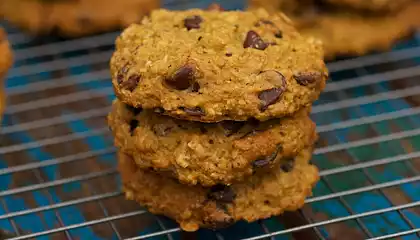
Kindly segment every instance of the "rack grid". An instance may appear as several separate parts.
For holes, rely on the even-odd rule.
[[[0,239],[231,239],[420,239],[420,36],[416,35],[396,46],[394,50],[355,58],[342,59],[328,64],[331,76],[325,92],[314,106],[312,116],[317,123],[320,139],[312,161],[320,168],[322,177],[302,210],[253,223],[240,222],[229,228],[217,231],[201,230],[195,233],[182,232],[174,222],[164,217],[152,215],[133,202],[125,200],[120,188],[120,182],[116,169],[115,151],[105,118],[114,97],[109,77],[108,64],[117,32],[107,33],[73,40],[53,39],[33,39],[3,22],[15,52],[15,66],[9,73],[6,83],[8,103],[1,129],[0,148]],[[166,4],[174,8],[201,7],[208,2],[177,1]],[[241,8],[242,1],[232,1],[226,8]]]

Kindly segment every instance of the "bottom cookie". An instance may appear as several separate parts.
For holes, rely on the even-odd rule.
[[[217,185],[210,188],[206,188],[199,186],[186,186],[171,178],[166,178],[153,171],[146,171],[138,168],[131,157],[119,152],[119,167],[127,200],[135,200],[147,208],[152,213],[165,215],[176,220],[184,231],[195,231],[199,228],[220,228],[225,227],[237,221],[244,220],[250,222],[280,214],[286,211],[293,211],[302,207],[307,196],[311,195],[312,188],[319,179],[317,168],[309,163],[312,155],[312,149],[305,149],[299,153],[297,157],[287,167],[283,166],[282,169],[262,175],[255,175],[248,178],[245,182],[233,184],[229,186]]]

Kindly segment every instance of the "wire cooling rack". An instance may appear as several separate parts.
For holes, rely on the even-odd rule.
[[[320,140],[312,161],[321,169],[321,180],[301,211],[249,224],[241,222],[227,229],[217,231],[201,230],[196,233],[183,233],[174,222],[164,217],[152,215],[133,202],[125,200],[120,188],[120,182],[116,169],[115,151],[105,118],[114,97],[108,73],[108,60],[112,52],[116,32],[72,40],[51,39],[47,40],[32,39],[4,23],[15,51],[16,62],[7,79],[8,104],[1,129],[0,148],[0,239],[171,239],[417,239],[420,235],[420,36],[415,36],[396,47],[393,51],[328,63],[332,78],[323,95],[313,108],[313,119],[317,122]],[[233,6],[223,6],[227,8],[241,7],[239,3],[228,2]]]

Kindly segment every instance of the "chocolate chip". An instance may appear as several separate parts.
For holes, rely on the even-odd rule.
[[[139,114],[140,112],[141,114],[142,108],[136,108],[132,106],[126,104],[125,107],[126,105],[127,110],[128,110],[135,116]]]
[[[276,149],[275,150],[271,155],[267,157],[263,157],[259,158],[253,162],[253,166],[256,168],[258,168],[266,166],[273,162],[276,158],[278,154],[281,150],[282,149],[281,145],[277,145]]]
[[[232,53],[226,53],[225,56],[230,57],[232,56]]]
[[[216,3],[214,3],[210,4],[207,8],[207,10],[212,11],[225,11],[225,9],[220,6],[220,5]]]
[[[297,83],[303,86],[308,86],[306,85],[312,84],[322,79],[322,74],[318,72],[302,72],[300,73],[292,75],[297,82]]]
[[[120,84],[122,83],[125,75],[128,71],[128,67],[127,64],[125,65],[118,71],[117,78],[117,83]]]
[[[225,185],[217,184],[219,185],[212,186],[210,189],[209,193],[207,194],[207,198],[222,203],[232,203],[234,200],[236,196],[236,195],[230,187]]]
[[[132,75],[128,78],[129,79],[125,81],[121,83],[120,82],[120,86],[123,90],[124,89],[128,90],[132,92],[137,86],[141,78],[140,75]]]
[[[275,103],[284,92],[286,89],[286,81],[284,76],[279,72],[275,70],[267,70],[260,73],[259,77],[268,82],[272,83],[275,87],[270,89],[264,90],[259,93],[258,98],[262,101],[260,109],[261,111],[265,111],[268,107],[269,106]]]
[[[133,135],[134,133],[135,128],[139,127],[138,126],[138,122],[139,124],[138,120],[134,119],[132,120],[131,120],[129,124],[130,126],[130,134]]]
[[[190,65],[186,65],[181,67],[170,77],[165,79],[165,83],[171,87],[176,89],[179,90],[183,90],[188,89],[192,84],[193,86],[195,78],[194,75],[194,67]]]
[[[201,17],[196,15],[197,16],[186,17],[188,18],[184,19],[184,25],[187,29],[188,30],[195,29],[199,29],[200,27],[200,23],[204,20]]]
[[[199,107],[191,108],[183,107],[178,108],[182,110],[183,110],[183,111],[192,116],[201,116],[205,115],[204,111]]]
[[[258,98],[262,101],[260,109],[261,111],[265,111],[269,106],[273,104],[277,101],[284,91],[283,89],[279,88],[270,88],[272,89],[263,90],[263,91],[259,93]]]
[[[274,36],[277,38],[282,38],[283,36],[283,35],[282,31],[278,30],[275,34]]]
[[[158,136],[165,136],[169,134],[173,128],[174,127],[166,124],[155,124],[152,128],[153,132]]]
[[[198,39],[198,41],[201,41],[203,37],[201,35]]]
[[[231,136],[233,134],[237,133],[245,124],[245,122],[231,121],[223,121],[222,123],[221,121],[221,125],[226,131],[226,136]]]
[[[243,45],[244,48],[248,48],[250,47],[255,49],[262,50],[266,49],[268,46],[262,39],[255,31],[252,30],[248,32],[244,42]]]
[[[292,158],[288,158],[290,159],[286,159],[284,163],[282,163],[280,167],[281,167],[281,169],[285,172],[291,172],[289,171],[293,170],[294,164],[294,159]]]
[[[118,73],[117,76],[117,83],[120,84],[123,82],[124,76],[123,74]]]

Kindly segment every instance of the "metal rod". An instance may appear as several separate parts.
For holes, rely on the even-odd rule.
[[[411,234],[419,233],[420,232],[420,228],[415,228],[417,229],[406,230],[408,231],[403,231],[396,233],[382,236],[378,237],[376,237],[368,239],[369,240],[379,240],[395,238],[408,235]]]

